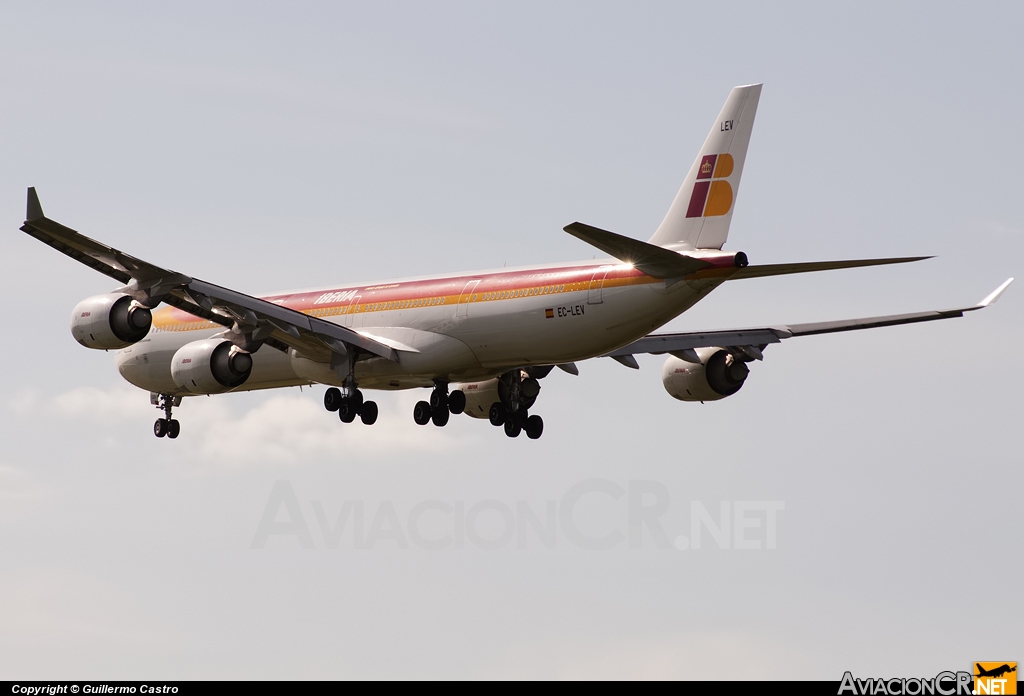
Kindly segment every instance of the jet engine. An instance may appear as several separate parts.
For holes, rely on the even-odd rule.
[[[466,395],[466,404],[464,413],[474,418],[487,419],[491,405],[500,399],[498,391],[498,379],[495,378],[481,382],[459,384],[454,386]]]
[[[198,394],[222,393],[241,386],[251,374],[253,363],[251,354],[241,350],[228,340],[217,338],[212,338],[188,343],[175,352],[171,362],[171,375],[174,382],[179,388]]]
[[[152,324],[152,315],[150,310],[134,301],[130,296],[118,292],[86,298],[73,309],[70,326],[73,337],[82,345],[88,348],[104,350],[121,349],[142,340],[148,333]]]
[[[674,398],[685,401],[712,401],[721,399],[736,393],[743,385],[749,373],[749,369],[745,361],[727,350],[719,348],[702,348],[695,351],[700,359],[700,363],[688,362],[671,355],[664,364],[662,378],[665,389]]]

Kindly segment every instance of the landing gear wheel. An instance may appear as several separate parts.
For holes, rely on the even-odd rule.
[[[519,436],[522,431],[522,426],[518,419],[514,417],[510,417],[505,421],[504,428],[506,435],[511,438],[515,438]]]
[[[358,414],[358,409],[352,401],[348,399],[343,399],[338,409],[339,419],[344,423],[352,423]]]
[[[177,438],[180,433],[180,423],[175,419],[169,421],[167,436],[168,438],[173,439]]]
[[[426,425],[431,419],[431,408],[429,403],[425,401],[420,401],[415,406],[413,415],[415,423],[419,425]]]
[[[444,427],[448,422],[450,417],[450,413],[446,405],[433,410],[431,415],[431,419],[434,425],[438,427]]]
[[[353,404],[358,412],[361,408],[364,402],[364,398],[362,392],[357,389],[347,398]]]
[[[445,393],[435,388],[431,393],[430,398],[430,405],[432,409],[448,408],[449,402],[449,396]]]
[[[341,404],[342,398],[341,392],[338,388],[332,387],[327,389],[324,396],[324,405],[327,411],[332,412],[338,411]]]
[[[526,422],[524,428],[529,439],[539,439],[542,435],[544,426],[542,418],[536,414],[526,419]]]
[[[366,425],[372,425],[376,422],[378,415],[378,409],[377,404],[373,401],[365,401],[362,405],[360,416],[362,423]]]
[[[161,438],[165,437],[168,433],[169,428],[167,420],[163,419],[159,419],[155,421],[153,430],[156,437]]]
[[[497,427],[501,426],[506,422],[508,414],[506,407],[500,402],[494,402],[491,406],[489,412],[489,421],[492,425]]]
[[[465,393],[460,390],[457,390],[450,393],[448,399],[448,407],[451,414],[456,415],[463,413],[465,411],[466,403],[466,398]]]

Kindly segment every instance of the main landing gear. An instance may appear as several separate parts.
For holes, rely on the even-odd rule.
[[[364,400],[362,392],[356,388],[346,388],[344,394],[339,388],[331,387],[326,391],[324,398],[324,404],[327,411],[338,412],[339,418],[343,423],[352,423],[358,416],[364,425],[373,425],[378,417],[378,407],[376,402]]]
[[[172,418],[172,408],[181,404],[181,396],[173,396],[166,394],[151,394],[151,403],[164,412],[165,416],[164,418],[156,420],[154,424],[154,435],[159,438],[167,437],[171,439],[177,438],[180,433],[180,425],[178,421]]]
[[[464,412],[466,405],[466,395],[461,391],[457,390],[449,393],[447,381],[436,380],[429,402],[421,401],[415,405],[413,416],[415,422],[419,425],[425,425],[431,421],[435,426],[442,427],[447,424],[451,415],[457,415]]]
[[[488,416],[490,423],[497,427],[503,427],[506,435],[511,438],[515,438],[525,431],[529,439],[539,439],[543,433],[544,426],[542,418],[537,415],[529,415],[528,408],[534,404],[540,390],[540,385],[537,379],[518,369],[499,377],[499,395],[501,399],[491,405]]]
[[[544,426],[543,419],[537,415],[529,415],[527,409],[523,408],[516,411],[510,411],[501,401],[492,403],[489,413],[489,422],[495,426],[503,426],[506,435],[511,438],[517,437],[524,431],[529,439],[539,439],[543,433]]]

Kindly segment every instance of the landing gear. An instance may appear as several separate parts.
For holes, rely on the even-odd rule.
[[[429,403],[425,401],[420,401],[415,406],[413,415],[415,423],[419,425],[426,425],[431,419],[431,407]]]
[[[172,408],[181,404],[181,397],[162,394],[151,393],[151,403],[164,412],[165,417],[157,420],[154,424],[153,430],[156,437],[161,438],[166,437],[170,439],[176,439],[180,433],[180,423],[176,420],[172,418]]]
[[[499,401],[492,404],[489,410],[489,422],[494,426],[499,427],[504,424],[508,417],[508,409]]]
[[[524,428],[529,439],[539,439],[542,435],[544,426],[542,418],[536,414],[527,418]]]
[[[376,422],[378,415],[378,409],[377,404],[373,401],[365,401],[362,405],[360,416],[362,423],[366,425],[372,425]]]
[[[341,391],[335,388],[330,388],[325,395],[325,407],[332,411],[337,411],[340,420],[344,423],[353,423],[358,416],[364,425],[372,425],[376,422],[379,412],[377,404],[373,401],[364,400],[362,392],[357,389],[350,395],[343,395]],[[338,394],[332,394],[332,390]]]
[[[463,413],[465,410],[467,401],[466,398],[465,393],[459,390],[455,390],[450,393],[448,397],[449,400],[448,405],[449,410],[452,415],[457,415]]]
[[[365,401],[362,393],[357,387],[354,374],[354,355],[349,364],[349,373],[344,382],[343,388],[330,387],[326,391],[324,397],[324,407],[330,412],[337,412],[342,423],[352,423],[358,416],[364,425],[372,425],[376,422],[379,411],[376,403],[372,401]]]
[[[446,380],[436,379],[434,388],[431,393],[429,401],[421,401],[416,404],[413,415],[414,421],[419,425],[426,425],[429,421],[438,427],[444,427],[449,421],[451,415],[456,415],[464,412],[466,405],[466,398],[464,392],[457,390],[448,394],[448,384]]]
[[[325,393],[324,398],[324,405],[327,411],[332,412],[338,411],[342,400],[342,395],[339,389],[335,387],[329,387]]]
[[[541,416],[527,414],[529,409],[535,402],[540,390],[540,385],[537,379],[525,374],[519,370],[515,370],[502,376],[499,383],[499,395],[501,399],[491,405],[488,415],[489,422],[496,427],[503,426],[506,435],[511,438],[518,437],[524,430],[529,439],[539,439],[543,433],[544,425]]]
[[[539,439],[543,432],[543,421],[541,417],[536,415],[529,416],[524,412],[519,412],[508,416],[504,422],[504,430],[506,435],[511,438],[517,437],[524,431],[529,439]]]
[[[509,417],[504,424],[504,430],[506,435],[511,438],[515,438],[518,437],[522,430],[522,426],[519,419],[515,417]]]
[[[358,414],[358,406],[347,399],[340,404],[338,409],[339,419],[344,423],[349,423],[353,422]]]
[[[438,427],[444,427],[448,422],[451,414],[447,408],[439,408],[432,411],[431,418],[434,425]]]

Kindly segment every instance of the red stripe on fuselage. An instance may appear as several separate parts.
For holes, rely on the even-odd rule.
[[[547,269],[515,270],[420,280],[386,282],[357,286],[330,287],[299,293],[269,295],[260,298],[300,312],[350,305],[357,296],[359,305],[391,303],[422,300],[441,297],[454,298],[445,303],[450,304],[457,300],[470,282],[480,281],[471,292],[478,297],[485,293],[511,293],[515,291],[547,286],[566,287],[560,292],[577,292],[587,290],[599,269],[608,268],[607,274],[599,273],[598,280],[604,275],[604,287],[621,284],[638,284],[659,282],[634,268],[623,264],[611,265],[606,263],[568,267],[555,267]],[[192,323],[203,320],[177,308],[168,308],[169,313],[164,323]],[[349,293],[346,299],[317,303],[318,298],[335,293]],[[500,296],[493,299],[513,299]]]

